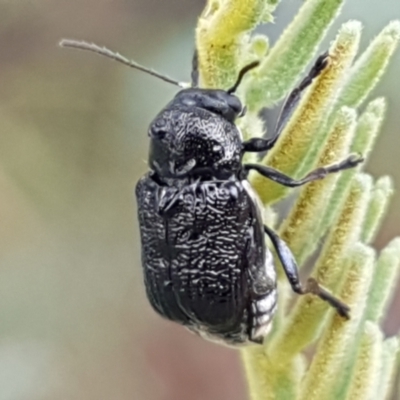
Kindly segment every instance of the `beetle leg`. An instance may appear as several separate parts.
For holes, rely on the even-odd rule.
[[[297,187],[313,181],[323,179],[329,174],[356,167],[360,163],[364,160],[362,156],[354,154],[352,154],[340,162],[323,167],[320,167],[312,171],[303,178],[297,180],[290,177],[281,172],[270,167],[259,164],[245,164],[244,167],[245,173],[253,169],[265,177],[285,186],[290,187]]]
[[[325,52],[317,58],[313,66],[307,75],[295,89],[289,94],[284,103],[280,112],[273,137],[272,141],[274,138],[276,143],[276,141],[286,125],[292,114],[299,102],[305,89],[310,86],[314,79],[319,76],[322,72],[327,66],[329,62],[329,53]]]
[[[337,313],[343,317],[349,319],[350,317],[349,313],[350,309],[347,305],[337,298],[326,289],[319,285],[317,281],[313,278],[309,278],[305,286],[301,285],[297,264],[291,251],[283,240],[272,230],[268,227],[264,225],[264,230],[271,240],[271,241],[274,246],[293,291],[301,295],[309,293],[316,295],[336,309]]]
[[[259,137],[252,138],[242,143],[243,152],[261,152],[266,151],[272,148],[274,145],[277,139],[278,138],[274,136],[272,139],[258,138]]]
[[[295,89],[289,94],[284,103],[280,112],[274,133],[270,139],[258,138],[253,138],[243,142],[243,152],[262,152],[271,149],[275,144],[300,100],[304,91],[313,81],[317,77],[318,77],[328,64],[329,55],[326,51],[324,54],[320,55],[307,75]]]

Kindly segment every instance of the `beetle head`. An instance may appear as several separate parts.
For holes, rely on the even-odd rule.
[[[199,108],[220,116],[231,123],[233,123],[237,117],[244,115],[244,109],[241,102],[238,97],[223,90],[213,89],[208,89],[190,88],[181,91],[176,95],[172,102],[175,106],[183,108]]]
[[[229,90],[192,88],[181,90],[175,97],[150,125],[149,134],[151,140],[149,162],[151,168],[157,172],[160,177],[171,178],[176,178],[189,175],[208,178],[209,176],[225,178],[237,172],[240,167],[242,154],[241,135],[234,123],[236,118],[244,115],[245,109],[237,96],[233,94],[248,71],[258,66],[260,62],[255,62],[248,65],[241,70],[234,85]]]
[[[237,97],[221,90],[201,89],[185,89],[180,92],[155,119],[151,124],[149,130],[149,135],[151,139],[149,161],[150,167],[163,177],[177,178],[187,175],[204,175],[205,171],[214,176],[226,176],[236,172],[240,165],[241,155],[241,135],[233,122],[242,111],[242,105]]]

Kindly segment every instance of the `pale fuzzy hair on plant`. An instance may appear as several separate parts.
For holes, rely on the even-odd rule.
[[[279,310],[271,333],[263,346],[249,347],[241,351],[251,399],[344,400],[388,399],[394,390],[394,378],[399,365],[399,337],[384,338],[380,326],[394,292],[400,266],[400,238],[393,239],[378,255],[371,246],[386,211],[393,189],[390,177],[374,178],[362,172],[364,165],[310,184],[299,191],[291,209],[277,228],[302,267],[321,244],[322,248],[312,270],[312,276],[348,303],[352,309],[350,321],[343,320],[318,299],[311,296],[300,297],[289,307],[290,292],[282,276],[279,283]],[[367,160],[379,133],[387,106],[384,98],[371,99],[364,105],[372,89],[377,85],[398,45],[400,34],[400,21],[392,21],[380,32],[360,56],[358,49],[362,28],[358,21],[349,21],[341,26],[329,48],[330,64],[310,87],[288,122],[276,146],[260,161],[298,179],[316,166],[338,161],[351,152],[361,153]],[[209,0],[199,20],[196,35],[201,87],[227,88],[232,85],[241,67],[254,60],[260,60],[260,67],[249,75],[240,87],[239,94],[248,111],[247,115],[237,122],[246,138],[264,136],[264,124],[258,114],[263,108],[275,105],[286,96],[301,78],[307,66],[318,53],[321,42],[342,7],[344,0],[307,0],[273,47],[269,49],[268,38],[251,32],[258,24],[272,21],[277,0]],[[264,203],[266,216],[274,215],[271,205],[290,194],[287,189],[255,174],[249,178]],[[315,346],[314,356],[307,360],[302,352],[310,346]]]

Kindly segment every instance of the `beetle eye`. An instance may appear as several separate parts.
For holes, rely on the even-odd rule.
[[[150,129],[150,135],[152,138],[161,140],[167,135],[168,131],[168,125],[165,119],[161,117],[162,118],[157,118],[152,125]]]
[[[166,136],[167,132],[165,129],[153,129],[152,131],[152,135],[153,137],[161,140]]]

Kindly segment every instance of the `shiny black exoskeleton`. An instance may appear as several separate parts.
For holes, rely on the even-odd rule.
[[[274,231],[263,224],[262,207],[247,180],[248,172],[252,169],[282,185],[293,187],[324,178],[327,174],[354,167],[362,161],[361,157],[351,156],[339,163],[316,169],[300,180],[295,180],[269,167],[257,164],[242,164],[244,152],[265,152],[273,147],[299,100],[303,91],[327,66],[328,54],[320,56],[307,76],[285,101],[274,135],[270,139],[256,138],[244,142],[234,121],[246,112],[234,93],[246,73],[259,64],[252,63],[242,69],[234,86],[226,91],[197,88],[198,84],[197,54],[195,54],[192,75],[192,88],[180,91],[150,125],[149,134],[151,140],[149,160],[150,171],[138,183],[136,189],[142,248],[142,261],[147,294],[153,308],[164,317],[182,324],[194,332],[208,339],[231,345],[263,342],[276,308],[277,295],[276,276],[271,253],[265,246],[264,233],[270,238],[293,290],[298,294],[313,293],[333,306],[341,316],[348,318],[349,308],[310,278],[304,287],[300,282],[296,263],[290,250]],[[136,63],[106,48],[91,43],[66,39],[60,42],[61,46],[90,51],[110,58],[179,86],[182,84]]]
[[[244,142],[234,120],[245,112],[240,101],[233,93],[245,73],[256,64],[243,69],[234,87],[228,91],[193,88],[181,90],[151,123],[149,130],[150,141],[149,171],[138,183],[136,189],[142,248],[142,261],[147,295],[153,308],[163,317],[180,323],[205,338],[231,345],[245,344],[250,342],[261,343],[268,331],[277,303],[276,275],[271,254],[265,245],[264,234],[268,235],[279,257],[293,290],[299,294],[314,293],[330,303],[343,317],[348,317],[348,308],[310,278],[306,286],[301,286],[295,261],[286,244],[269,228],[263,224],[262,209],[246,178],[249,170],[253,169],[264,176],[284,185],[294,187],[324,177],[330,173],[353,167],[363,160],[353,155],[340,163],[315,170],[300,180],[295,180],[271,168],[256,164],[241,165],[244,152],[263,152],[272,148],[299,99],[302,92],[327,65],[327,55],[322,55],[317,61],[308,75],[290,95],[283,108],[275,133],[271,139],[257,138]]]

